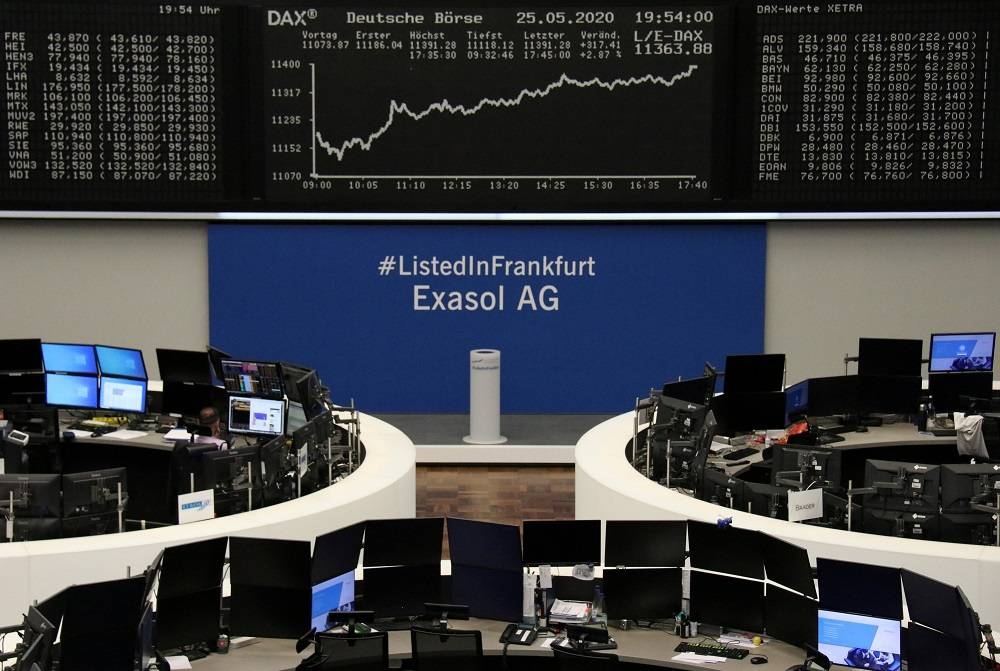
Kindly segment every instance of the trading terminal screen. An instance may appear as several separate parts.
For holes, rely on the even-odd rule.
[[[1000,117],[993,93],[1000,83],[992,37],[1000,27],[1000,6],[990,0],[813,2],[806,0],[690,0],[662,3],[392,3],[388,5],[322,1],[298,3],[204,2],[125,3],[58,1],[2,3],[4,81],[0,103],[0,197],[8,208],[248,212],[287,211],[622,211],[735,213],[993,210],[1000,179]]]
[[[272,398],[282,398],[284,393],[283,378],[280,365],[276,363],[249,361],[223,360],[221,364],[223,375],[223,380],[226,390],[231,393],[261,396]]]
[[[282,400],[230,395],[229,400],[228,428],[230,432],[237,433],[272,435],[280,435],[284,433],[285,408]]]

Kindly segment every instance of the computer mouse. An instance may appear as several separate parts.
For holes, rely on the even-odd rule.
[[[750,658],[750,663],[754,665],[764,664],[768,662],[768,658],[759,656],[755,656]]]
[[[90,434],[91,439],[92,438],[97,438],[101,436],[101,434],[97,432],[94,432]]]

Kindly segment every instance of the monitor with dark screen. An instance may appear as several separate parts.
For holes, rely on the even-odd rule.
[[[945,513],[939,515],[938,526],[939,539],[948,542],[992,546],[996,546],[996,525],[993,515],[985,512],[965,513]]]
[[[722,397],[725,403],[725,435],[733,435],[744,434],[754,430],[779,429],[785,427],[786,413],[786,399],[784,391],[773,391],[769,392],[755,392],[725,393]]]
[[[227,536],[208,540],[167,547],[164,552],[157,592],[157,619],[156,624],[157,648],[163,650],[213,640],[218,636],[221,611],[223,568],[228,540]]]
[[[920,377],[923,346],[923,341],[918,339],[861,338],[859,339],[858,358],[858,375],[898,376]]]
[[[809,597],[815,597],[816,593],[812,570],[807,550],[803,548],[773,536],[761,533],[759,537],[759,542],[762,552],[767,580],[778,584],[788,589],[799,592]]]
[[[459,564],[453,562],[451,570],[451,601],[469,605],[471,616],[513,622],[521,619],[522,611],[522,593],[523,575],[520,568],[515,571]]]
[[[228,409],[228,397],[224,389],[208,384],[199,384],[171,381],[164,381],[162,395],[162,411],[167,414],[177,415],[183,417],[198,417],[202,409],[206,407],[212,407],[218,410],[220,417],[225,417]]]
[[[46,343],[41,344],[45,370],[49,373],[64,373],[94,375],[98,373],[95,349],[93,345],[78,344]]]
[[[606,569],[603,574],[603,588],[605,599],[605,607],[608,618],[615,620],[625,619],[650,621],[672,619],[682,609],[681,568],[639,568],[637,569]]]
[[[774,518],[787,520],[788,516],[787,507],[787,489],[779,486],[763,483],[744,481],[743,486],[738,492],[742,496],[734,501],[734,508],[755,514]]]
[[[311,367],[282,361],[280,364],[285,392],[289,401],[297,403],[301,403],[296,383],[299,379],[313,371]],[[225,357],[229,359],[232,357]]]
[[[523,561],[525,565],[554,565],[599,564],[601,560],[601,520],[524,520],[522,528],[523,550]]]
[[[858,410],[860,414],[873,413],[900,414],[904,415],[918,413],[922,391],[922,379],[918,376],[891,376],[863,375],[858,378],[859,392]]]
[[[349,571],[353,571],[358,565],[363,542],[365,523],[361,522],[316,537],[314,545],[311,567],[311,580],[314,585],[333,579]]]
[[[42,373],[44,369],[40,339],[5,339],[0,341],[0,374],[15,373]]]
[[[284,397],[284,387],[282,373],[280,364],[273,362],[238,360],[221,360],[223,382],[228,393],[235,394],[279,399]]]
[[[700,569],[760,579],[764,579],[764,570],[763,557],[760,550],[760,532],[729,526],[720,527],[714,524],[692,521],[688,521],[688,542],[690,550],[691,567]]]
[[[728,355],[723,373],[723,393],[768,392],[781,391],[783,387],[785,360],[785,354],[758,354],[754,355]]]
[[[229,621],[232,634],[277,638],[297,638],[310,627],[312,592],[309,576],[310,543],[306,541],[260,538],[230,537],[229,542],[231,596]]]
[[[5,510],[9,508],[12,494],[14,506],[13,511],[15,517],[61,517],[61,499],[60,476],[56,474],[0,474],[0,508]]]
[[[955,586],[946,584],[904,568],[901,573],[903,588],[910,620],[960,638],[965,636],[968,631],[963,619],[968,616],[964,611],[962,600]]]
[[[784,642],[800,647],[807,645],[817,646],[817,617],[818,605],[816,601],[796,593],[768,584],[766,588],[765,603],[765,617],[766,633]]]
[[[45,402],[46,386],[46,377],[44,373],[38,372],[34,373],[0,373],[0,403],[5,406],[14,405],[40,405]]]
[[[942,334],[932,334],[930,342],[929,372],[933,373],[978,371],[983,372],[992,372],[996,332],[981,332],[958,334],[954,333]]]
[[[678,567],[684,565],[686,542],[686,522],[661,520],[645,521],[616,521],[610,520],[606,522],[605,539],[605,566],[650,567]]]
[[[156,348],[156,353],[160,377],[163,382],[184,382],[208,385],[213,384],[211,365],[207,351],[197,351]]]
[[[99,405],[100,409],[137,413],[144,413],[146,409],[147,391],[147,384],[145,380],[109,377],[105,376],[100,378],[100,398]]]
[[[259,451],[254,445],[224,450],[213,450],[202,453],[198,457],[201,466],[196,475],[196,490],[212,489],[215,493],[215,508],[217,517],[243,512],[262,506],[261,481],[261,469]]]
[[[819,609],[818,616],[817,647],[832,663],[851,668],[899,670],[902,662],[901,623],[899,619],[878,617]]]
[[[697,496],[702,500],[729,508],[736,508],[738,502],[742,496],[743,480],[714,468],[706,468],[703,473]]]
[[[795,445],[773,445],[772,460],[772,484],[800,490],[817,486],[835,490],[841,488],[842,470],[842,451],[824,448]]]
[[[808,415],[813,416],[854,415],[858,413],[859,391],[858,375],[841,375],[835,376],[812,378],[808,380],[809,388]]]
[[[995,464],[942,464],[940,470],[941,508],[943,512],[965,513],[972,512],[971,505],[976,504],[995,505],[1000,491],[1000,471]]]
[[[675,398],[697,404],[707,405],[714,394],[716,378],[713,374],[696,378],[665,383],[660,394],[664,396]]]
[[[442,554],[444,525],[444,518],[434,517],[430,518],[409,518],[368,520],[365,525],[365,533],[363,563],[365,567],[406,565],[410,566],[427,565],[439,568]],[[433,602],[438,600],[428,599]]]
[[[817,562],[818,583],[821,609],[850,612],[901,621],[903,612],[900,568],[856,563],[818,557]]]
[[[101,376],[120,377],[138,379],[147,379],[142,350],[98,345],[95,348]]]
[[[99,405],[98,390],[98,380],[97,376],[79,375],[55,374],[48,373],[46,377],[46,404],[57,407],[97,409]]]
[[[865,465],[864,488],[874,488],[877,492],[870,494],[864,494],[862,503],[866,509],[899,511],[911,513],[916,512],[931,514],[936,513],[939,507],[939,482],[940,470],[939,466],[909,462],[903,462],[868,459]]]
[[[440,567],[439,563],[435,565],[397,566],[364,569],[364,583],[361,601],[365,610],[373,610],[378,618],[410,617],[423,614],[425,603],[442,603]]]
[[[951,374],[945,373],[933,373],[928,376],[928,392],[932,399],[935,412],[968,412],[972,403],[978,400],[989,400],[992,396],[993,372],[968,372]]]
[[[234,395],[230,395],[228,401],[228,430],[232,433],[267,435],[271,436],[284,434],[286,407],[283,399],[277,399]]]
[[[522,565],[520,531],[517,526],[447,517],[447,526],[448,542],[452,564],[456,564],[500,570],[521,572]]]
[[[232,355],[220,349],[210,345],[207,349],[207,353],[209,357],[212,373],[215,379],[215,383],[221,384],[224,376],[221,363],[224,360],[235,358]]]
[[[307,420],[311,419],[319,414],[323,413],[326,409],[323,387],[316,372],[313,369],[295,381],[295,385],[305,416]]]
[[[960,638],[924,626],[915,622],[910,622],[907,627],[906,643],[907,671],[941,671],[945,669],[949,671],[981,671],[983,667],[978,662],[978,649],[970,650],[970,645]]]
[[[119,504],[118,495],[120,485],[122,497],[128,497],[127,476],[125,467],[104,469],[65,474],[62,478],[63,516],[67,517],[116,512]]]
[[[764,629],[764,583],[760,581],[733,577],[698,571],[690,571],[690,620],[752,633],[762,633]]]

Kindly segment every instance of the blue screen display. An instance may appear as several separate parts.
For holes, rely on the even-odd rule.
[[[98,382],[96,377],[71,375],[46,374],[46,403],[51,406],[94,408],[98,408]]]
[[[325,631],[327,615],[331,611],[339,611],[350,610],[355,599],[354,571],[353,570],[313,586],[312,591],[312,626],[319,631]]]
[[[100,409],[140,413],[145,413],[147,384],[145,380],[135,380],[103,376],[100,381]]]
[[[135,378],[147,378],[141,350],[101,346],[99,345],[95,348],[102,375]]]
[[[995,333],[980,333],[976,334],[932,334],[931,339],[929,372],[992,371],[995,339]]]
[[[45,372],[91,374],[97,374],[97,366],[94,345],[41,343]]]

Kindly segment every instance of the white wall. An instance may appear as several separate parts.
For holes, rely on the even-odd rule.
[[[768,224],[765,329],[766,351],[787,353],[788,384],[810,377],[844,373],[843,355],[856,356],[858,337],[924,338],[926,356],[929,333],[974,330],[1000,331],[1000,286],[996,271],[1000,257],[1000,229],[995,221],[981,222],[785,222]]]
[[[37,337],[51,341],[94,343],[142,348],[151,379],[159,379],[154,348],[203,349],[208,343],[208,299],[207,226],[202,222],[152,222],[53,221],[40,220],[0,222],[0,338]]]

